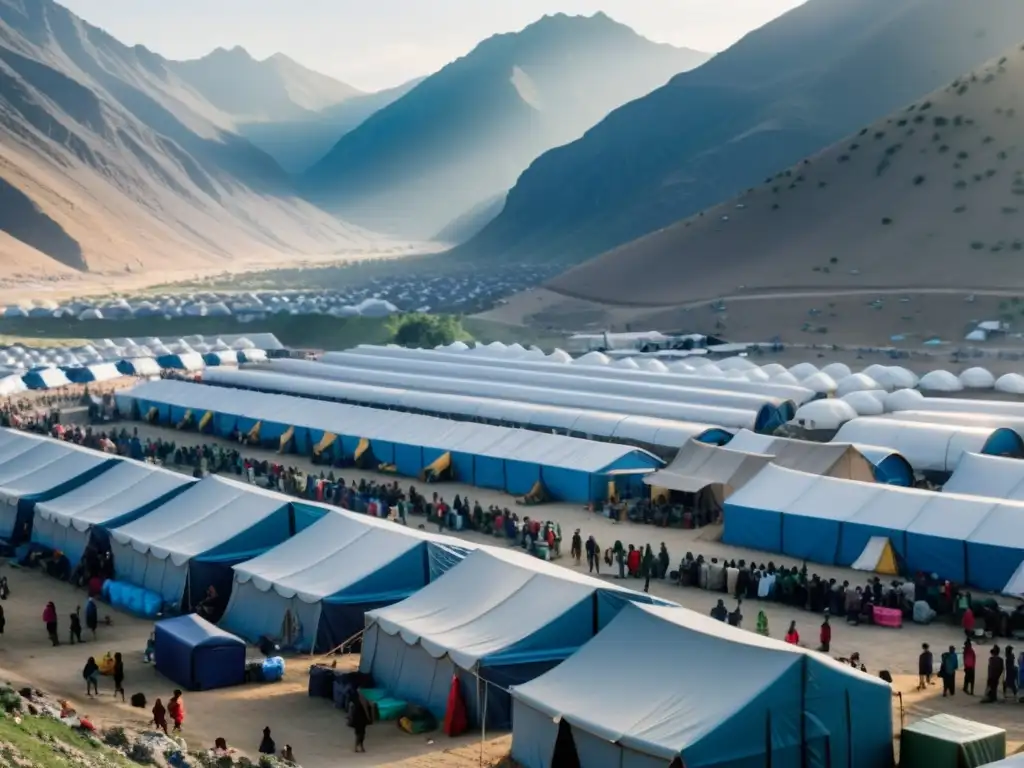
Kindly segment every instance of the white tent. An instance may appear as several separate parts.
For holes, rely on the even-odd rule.
[[[136,519],[190,486],[194,481],[180,474],[151,465],[130,460],[121,460],[117,465],[90,481],[66,494],[36,505],[32,530],[32,541],[44,547],[63,552],[73,568],[78,564],[96,526],[116,527]]]
[[[809,430],[833,430],[838,429],[844,424],[859,417],[857,411],[847,402],[837,399],[824,399],[807,403],[798,409],[793,420],[798,425]]]
[[[923,391],[950,392],[954,392],[961,391],[964,387],[959,378],[954,374],[945,370],[936,370],[925,374],[920,380],[918,384],[919,389]]]
[[[995,384],[995,378],[991,372],[984,368],[978,367],[973,367],[965,370],[960,374],[959,379],[964,388],[973,389],[992,389]]]
[[[1011,500],[1024,501],[1024,461],[968,452],[963,454],[955,470],[943,487],[942,492]]]
[[[994,384],[995,391],[1011,394],[1020,395],[1024,395],[1024,375],[1016,373],[1007,373],[997,379]]]
[[[885,387],[873,378],[863,373],[853,374],[837,382],[835,393],[838,398],[853,392],[870,391],[885,389]]]

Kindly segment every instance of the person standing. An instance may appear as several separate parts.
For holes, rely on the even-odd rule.
[[[113,671],[114,693],[115,699],[118,693],[120,693],[123,701],[125,701],[125,693],[123,685],[124,681],[124,668],[122,656],[120,652],[116,652],[114,656],[114,662]]]
[[[919,685],[917,691],[925,690],[927,686],[933,684],[932,677],[934,673],[934,663],[933,656],[928,643],[922,643],[922,651],[919,657]]]
[[[55,604],[51,601],[46,604],[42,615],[42,619],[46,627],[47,633],[52,644],[55,647],[59,645],[57,614]]]
[[[168,735],[168,731],[166,717],[166,709],[162,703],[161,699],[157,698],[152,709],[153,719],[153,723],[156,728],[163,731],[164,735]]]
[[[955,646],[950,645],[946,653],[943,654],[940,660],[940,673],[943,683],[943,697],[955,695],[956,683],[956,672],[959,666]]]
[[[987,671],[986,690],[982,703],[992,703],[996,702],[999,683],[1004,671],[1004,663],[1000,653],[1000,649],[998,645],[994,645],[990,651]]]
[[[181,690],[175,689],[167,707],[167,712],[172,719],[174,732],[181,732],[183,723],[185,719],[185,707]]]
[[[98,624],[98,610],[94,600],[91,596],[87,598],[85,610],[86,625],[92,635],[94,641],[96,638],[96,632]]]
[[[261,742],[258,749],[260,754],[269,755],[276,755],[276,745],[271,736],[271,730],[268,726],[263,729]]]
[[[92,697],[94,690],[96,695],[99,695],[98,683],[99,681],[99,668],[93,656],[89,657],[83,669],[83,677],[87,684],[87,696]]]
[[[832,635],[832,630],[829,619],[827,611],[820,628],[819,637],[820,644],[819,651],[826,653],[830,652],[830,647]]]
[[[1015,655],[1012,646],[1008,645],[1005,650],[1005,672],[1003,680],[1003,693],[1004,699],[1010,698],[1007,694],[1008,690],[1012,695],[1012,699],[1016,702],[1018,694],[1018,670]]]
[[[82,643],[82,630],[79,609],[76,607],[76,611],[69,616],[69,644]]]
[[[964,671],[963,693],[973,696],[975,692],[975,681],[976,653],[970,640],[966,640],[963,650]]]
[[[794,645],[799,645],[800,637],[796,627],[796,623],[794,619],[791,623],[785,637],[785,642]]]
[[[645,593],[649,593],[649,587],[653,569],[655,568],[655,559],[649,543],[645,548],[641,564],[641,574],[645,580],[643,591]]]
[[[571,556],[577,566],[581,565],[582,549],[582,540],[579,529],[575,529],[571,541]]]
[[[361,696],[357,695],[352,700],[349,707],[349,726],[352,727],[355,733],[355,739],[354,752],[366,752],[364,744],[367,726],[370,721],[366,708]]]

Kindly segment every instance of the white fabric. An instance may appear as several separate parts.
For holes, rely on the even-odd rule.
[[[1002,590],[1002,594],[1019,598],[1024,597],[1024,561],[1023,560]]]
[[[160,560],[168,559],[176,566],[183,566],[192,558],[217,547],[265,519],[290,502],[289,498],[271,492],[259,491],[252,486],[216,477],[207,477],[185,492],[140,519],[112,531],[111,536],[115,542],[132,548],[135,552]]]
[[[875,536],[870,538],[862,553],[854,563],[850,567],[855,570],[866,571],[874,571],[889,542],[888,537]]]
[[[965,453],[953,473],[943,488],[943,492],[1024,501],[1024,461],[1013,459],[970,453]]]
[[[399,635],[407,645],[420,645],[434,658],[449,656],[458,667],[473,671],[480,660],[513,645],[543,628],[600,589],[622,589],[615,586],[516,552],[483,547],[471,553],[462,562],[439,579],[400,603],[367,614],[367,629],[376,624],[387,635]]]
[[[273,591],[285,598],[297,597],[307,603],[314,603],[360,581],[426,540],[465,546],[465,542],[427,533],[391,522],[339,509],[332,509],[321,519],[297,535],[255,558],[234,566],[235,579],[240,585],[249,582],[261,592]]]
[[[903,410],[890,414],[886,414],[886,418],[902,421],[910,421],[922,423],[993,429],[1003,428],[1012,429],[1024,438],[1024,415],[1002,415],[980,412],[926,411]]]
[[[994,429],[988,428],[948,425],[909,421],[901,421],[896,417],[861,417],[844,424],[833,438],[834,442],[860,443],[886,446],[903,455],[916,471],[952,472],[965,452],[980,452],[992,435]]]
[[[793,421],[806,429],[813,430],[836,430],[846,423],[857,418],[857,411],[849,404],[842,400],[836,399],[823,399],[810,402],[800,407],[796,412]]]
[[[948,371],[942,370],[937,370],[924,374],[918,383],[918,387],[923,391],[952,392],[961,391],[964,387],[957,376]]]

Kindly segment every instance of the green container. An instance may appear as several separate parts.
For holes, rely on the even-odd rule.
[[[974,768],[1003,759],[1006,754],[1006,734],[1004,730],[989,725],[944,714],[939,714],[907,726],[903,729],[900,742],[900,768]]]

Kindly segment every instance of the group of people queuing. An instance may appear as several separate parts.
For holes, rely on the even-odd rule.
[[[573,534],[570,549],[571,555],[577,566],[581,565],[582,557],[585,550],[588,572],[600,575],[602,561],[607,571],[621,579],[631,578],[644,580],[643,592],[648,593],[651,579],[662,580],[668,578],[671,559],[665,543],[661,542],[659,550],[656,555],[650,544],[643,545],[625,544],[620,540],[616,540],[612,546],[602,549],[595,536],[590,535],[584,543],[580,529],[576,529]]]
[[[956,676],[959,670],[963,670],[962,693],[974,697],[977,662],[977,652],[969,633],[959,654],[955,645],[948,646],[948,650],[941,654],[936,676],[934,656],[928,643],[923,643],[918,662],[919,682],[917,690],[922,691],[935,684],[933,677],[938,677],[943,687],[943,697],[954,696],[957,690]],[[998,644],[993,644],[989,650],[985,676],[985,685],[981,703],[988,704],[998,702],[1001,688],[1003,702],[1022,703],[1019,693],[1022,686],[1021,674],[1024,669],[1024,651],[1017,655],[1011,645],[1007,645],[1002,650]]]

